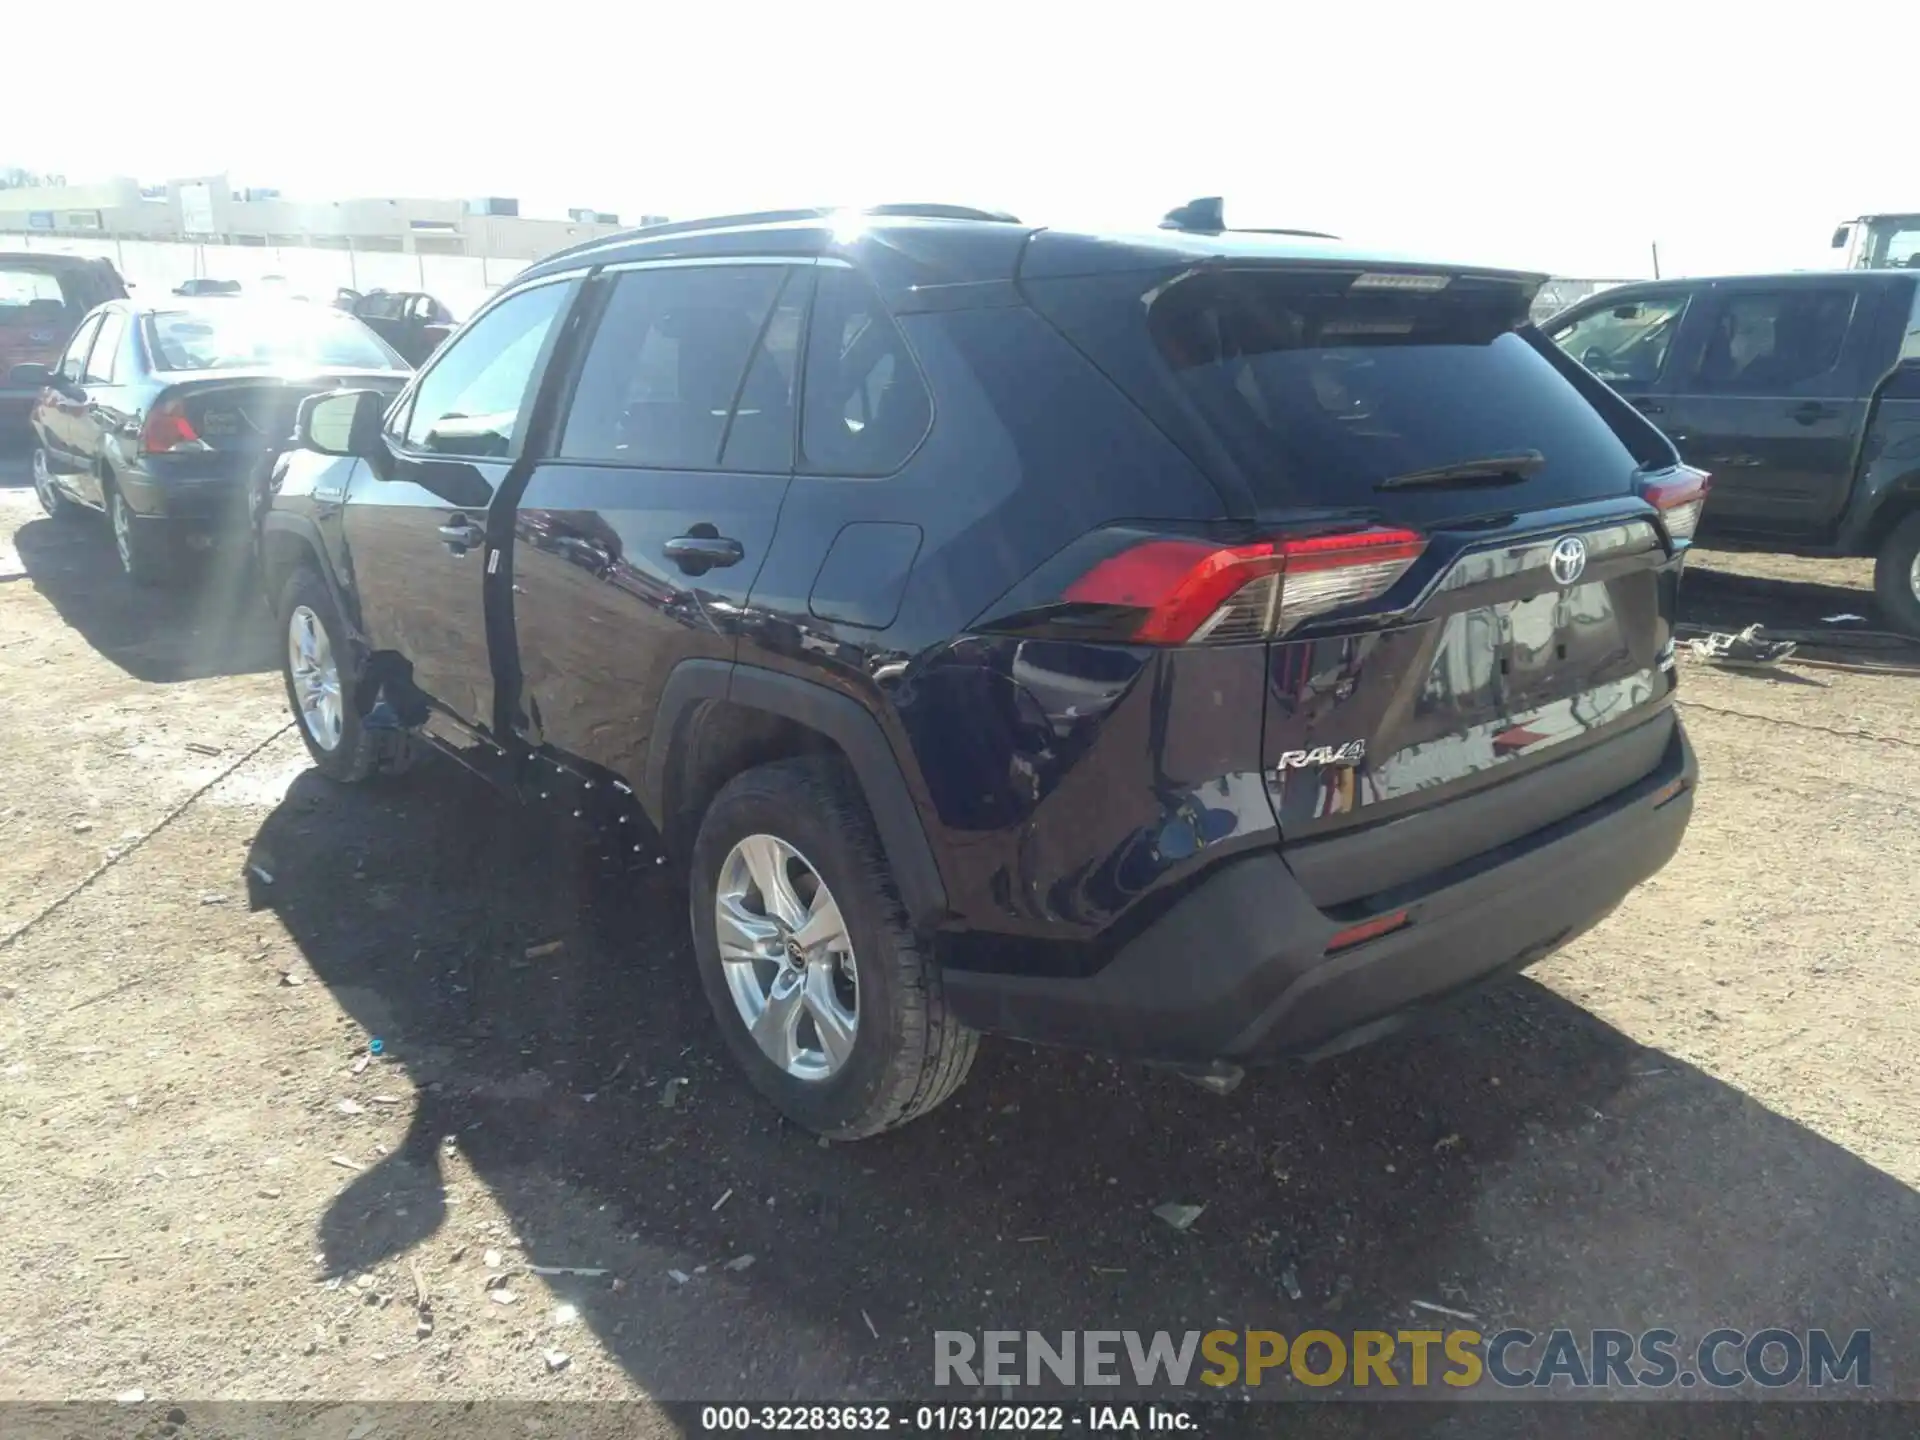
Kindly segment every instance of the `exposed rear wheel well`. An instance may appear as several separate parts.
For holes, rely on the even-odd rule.
[[[705,700],[691,707],[681,718],[663,800],[663,838],[670,856],[681,862],[689,856],[703,816],[722,788],[734,777],[764,764],[809,755],[831,755],[844,762],[848,759],[831,737],[787,717],[725,700]]]
[[[1874,514],[1865,536],[1862,553],[1870,557],[1877,556],[1891,534],[1908,516],[1920,510],[1920,483],[1891,495]]]
[[[319,559],[308,542],[300,536],[284,531],[268,531],[263,537],[261,556],[265,594],[277,600],[291,575],[302,567],[311,568],[317,573],[322,573]]]

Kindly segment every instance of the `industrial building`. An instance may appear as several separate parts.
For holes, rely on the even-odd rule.
[[[92,184],[0,189],[0,236],[8,232],[79,238],[190,242],[209,244],[532,259],[596,236],[659,221],[665,217],[639,216],[623,227],[617,214],[576,208],[566,220],[522,217],[515,199],[354,198],[335,201],[290,200],[271,189],[234,187],[224,174],[145,185],[125,177]]]

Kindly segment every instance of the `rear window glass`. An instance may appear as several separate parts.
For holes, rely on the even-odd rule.
[[[170,371],[309,367],[405,370],[405,363],[360,322],[328,307],[287,304],[283,306],[247,306],[237,303],[216,308],[156,312],[144,320],[154,369]]]
[[[17,328],[55,327],[76,319],[85,307],[72,304],[55,275],[37,269],[9,267],[0,263],[0,327]]]
[[[1350,504],[1370,499],[1377,481],[1407,472],[1535,450],[1547,458],[1541,473],[1623,480],[1636,462],[1607,422],[1517,327],[1525,321],[1525,295],[1513,286],[1467,283],[1436,292],[1354,289],[1352,274],[1225,273],[1192,276],[1169,286],[1152,302],[1148,322],[1154,345],[1188,399],[1245,474],[1260,504]]]

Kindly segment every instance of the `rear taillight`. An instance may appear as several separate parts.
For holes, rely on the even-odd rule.
[[[1151,539],[1097,563],[1067,589],[1063,598],[1072,603],[1121,607],[1141,611],[1127,638],[1147,644],[1222,643],[1261,639],[1285,633],[1313,616],[1377,597],[1391,587],[1423,551],[1426,540],[1408,529],[1377,529],[1225,547],[1190,539]]]
[[[198,435],[178,401],[167,401],[155,406],[149,413],[141,434],[141,450],[146,453],[162,453],[186,450],[203,451],[211,448]]]
[[[1681,465],[1666,478],[1648,483],[1642,490],[1644,497],[1660,511],[1663,523],[1670,537],[1675,540],[1691,540],[1696,530],[1710,490],[1711,478],[1709,473]]]

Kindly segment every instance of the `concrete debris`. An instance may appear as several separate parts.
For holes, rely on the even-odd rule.
[[[679,1285],[687,1285],[691,1277],[685,1272],[678,1269],[670,1269],[665,1273]]]
[[[567,1353],[557,1350],[550,1349],[543,1352],[543,1357],[547,1371],[551,1373],[558,1373],[566,1369],[570,1364],[570,1357]]]
[[[1184,1232],[1190,1229],[1206,1208],[1205,1204],[1198,1205],[1168,1202],[1155,1207],[1152,1213],[1176,1230]]]
[[[721,1267],[728,1271],[738,1272],[746,1270],[754,1264],[756,1258],[753,1254],[747,1253],[729,1260]]]
[[[490,1292],[490,1298],[494,1303],[502,1305],[511,1305],[517,1302],[520,1297],[517,1293],[509,1289],[503,1287]]]
[[[365,1168],[362,1164],[344,1155],[337,1154],[330,1157],[330,1162],[339,1167],[354,1171],[360,1171]]]
[[[552,1323],[556,1326],[568,1326],[578,1323],[580,1317],[577,1307],[568,1303],[563,1303],[555,1308],[552,1317]]]
[[[556,953],[563,948],[564,941],[558,939],[530,946],[526,949],[525,954],[528,959],[538,959]]]
[[[499,1269],[503,1264],[503,1256],[501,1250],[490,1248],[485,1251],[483,1256],[484,1264],[490,1269]]]
[[[350,1098],[345,1098],[336,1103],[335,1109],[339,1114],[350,1116],[365,1114],[365,1108],[358,1102]]]
[[[686,1077],[675,1077],[667,1081],[663,1087],[659,1103],[661,1108],[670,1109],[676,1108],[680,1091],[691,1083]]]
[[[135,1404],[144,1402],[147,1398],[144,1389],[136,1388],[118,1393],[115,1397],[116,1403],[127,1404]]]

